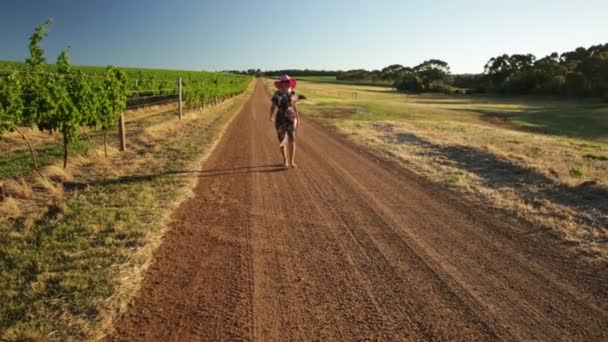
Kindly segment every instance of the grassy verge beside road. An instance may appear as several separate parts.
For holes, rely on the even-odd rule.
[[[181,121],[171,112],[161,111],[130,123],[128,152],[120,153],[111,147],[109,158],[103,158],[103,146],[91,146],[80,154],[66,172],[53,164],[44,169],[48,179],[42,179],[32,176],[19,179],[4,179],[7,197],[1,204],[0,257],[0,340],[86,340],[97,338],[111,327],[112,318],[124,309],[130,298],[136,291],[154,250],[159,244],[171,211],[185,198],[197,177],[201,158],[208,153],[225,128],[251,94],[253,83],[246,92],[216,106],[189,113]]]

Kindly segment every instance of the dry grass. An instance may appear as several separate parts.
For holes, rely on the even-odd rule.
[[[0,204],[0,216],[9,219],[15,219],[21,217],[22,214],[19,203],[17,200],[11,197],[6,197]]]
[[[125,122],[131,122],[147,118],[147,117],[157,115],[164,112],[177,112],[177,108],[178,104],[177,103],[172,103],[152,106],[139,108],[130,110],[125,112]]]
[[[61,140],[61,136],[56,133],[52,135],[47,132],[43,132],[35,128],[21,128],[21,130],[26,136],[34,148],[43,145],[53,142],[58,142]],[[0,138],[0,154],[8,153],[20,150],[26,149],[27,147],[22,137],[16,132],[9,132],[4,134]]]
[[[68,181],[73,179],[73,177],[70,173],[70,171],[61,167],[57,165],[50,165],[42,170],[42,174],[48,179],[52,181],[60,183],[63,182]]]
[[[608,204],[605,200],[608,193],[608,164],[601,156],[608,154],[608,136],[603,136],[592,128],[577,127],[574,132],[544,134],[508,120],[509,115],[543,115],[548,127],[552,127],[551,114],[561,119],[563,112],[580,113],[581,120],[593,120],[601,127],[608,119],[608,112],[594,104],[529,99],[448,97],[437,95],[403,95],[372,87],[350,86],[300,82],[298,90],[309,98],[301,106],[306,114],[336,129],[351,139],[400,160],[404,165],[429,179],[454,189],[480,205],[489,206],[526,221],[571,243],[585,255],[608,259]],[[357,101],[349,96],[353,92],[357,92]],[[532,117],[524,120],[533,121],[537,119]]]
[[[22,199],[32,199],[34,193],[31,186],[26,180],[22,178],[16,179],[10,179],[4,182],[4,189],[7,195],[17,198]]]
[[[31,179],[20,178],[3,180],[3,186],[4,192],[7,197],[4,201],[0,202],[1,211],[3,215],[0,215],[0,224],[10,227],[13,222],[19,222],[22,226],[29,227],[37,220],[39,220],[47,211],[50,206],[59,209],[64,207],[65,194],[61,183],[48,178],[43,178],[33,175]],[[51,175],[59,173],[51,168],[48,171]],[[59,172],[60,175],[64,175],[64,172]]]
[[[41,193],[45,193],[48,195],[48,199],[50,199],[50,203],[57,204],[63,202],[65,198],[65,194],[62,183],[53,181],[53,180],[47,178],[37,177],[35,185],[42,190]],[[47,200],[47,204],[49,203]]]

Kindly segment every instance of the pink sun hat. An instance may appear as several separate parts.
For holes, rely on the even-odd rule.
[[[279,80],[275,81],[274,84],[277,89],[280,89],[280,84],[283,82],[289,82],[290,86],[291,89],[295,88],[297,83],[296,80],[297,79],[292,78],[285,74],[286,75],[282,75]]]

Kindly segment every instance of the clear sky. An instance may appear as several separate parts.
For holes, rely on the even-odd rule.
[[[488,59],[502,53],[532,53],[540,57],[555,51],[559,53],[579,47],[608,42],[608,0],[418,0],[299,0],[215,0],[1,0],[0,5],[0,60],[23,60],[27,55],[27,39],[35,26],[51,16],[55,21],[44,44],[48,60],[54,61],[59,51],[66,46],[71,46],[72,62],[81,65],[109,65],[197,70],[310,68],[315,69],[377,69],[396,63],[411,67],[427,59],[435,58],[447,61],[455,73],[480,72]]]

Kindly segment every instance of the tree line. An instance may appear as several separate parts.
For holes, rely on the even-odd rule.
[[[336,77],[338,80],[384,82],[391,83],[397,90],[416,93],[425,92],[434,92],[449,93],[458,92],[551,95],[577,97],[597,97],[608,100],[608,43],[586,48],[582,47],[560,54],[556,52],[537,60],[533,54],[505,54],[492,58],[486,63],[482,74],[452,75],[448,63],[433,58],[414,67],[408,67],[397,64],[391,65],[379,70],[368,71],[362,69],[339,72]]]
[[[453,75],[447,62],[437,59],[431,59],[413,67],[394,64],[379,70],[356,69],[344,71],[312,70],[292,70],[262,71],[258,69],[251,69],[243,73],[273,77],[286,73],[293,76],[335,76],[337,80],[359,82],[364,81],[390,84],[399,91],[416,93],[427,92],[452,93],[460,92],[479,93],[529,94],[577,97],[599,97],[608,101],[608,43],[592,46],[588,48],[582,47],[559,54],[555,52],[538,60],[533,54],[504,54],[492,58],[485,64],[483,73],[475,74]]]
[[[561,95],[580,97],[594,96],[608,100],[608,44],[595,45],[588,48],[580,47],[573,51],[565,52],[561,54],[553,53],[540,59],[531,54],[525,54],[503,55],[492,58],[487,62],[484,68],[484,74],[472,83],[481,91],[520,94],[538,94]]]

